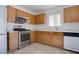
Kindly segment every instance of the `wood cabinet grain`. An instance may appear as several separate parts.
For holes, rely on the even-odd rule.
[[[64,40],[63,42],[64,38],[63,40],[64,35],[63,37],[63,32],[54,32],[52,36],[52,46],[54,46],[58,47],[63,48],[64,42],[63,44]]]
[[[18,32],[9,32],[9,36],[8,34],[9,38],[9,49],[10,53],[12,51],[16,51],[14,50],[18,49],[18,42],[19,36]]]
[[[34,15],[24,11],[17,9],[17,16],[29,17],[28,18],[29,24],[35,24],[35,16]]]
[[[29,24],[35,24],[35,15],[32,14],[27,12],[20,9],[15,8],[11,6],[8,6],[7,9],[7,22],[12,22],[13,24],[16,20],[16,16],[28,17]]]
[[[52,41],[51,40],[51,36],[50,32],[43,32],[43,43],[48,44],[46,45],[51,45]]]
[[[42,35],[42,33],[38,31],[36,31],[36,41],[41,43],[43,38]]]
[[[7,8],[7,21],[10,22],[15,22],[16,18],[16,8],[9,6]]]
[[[45,14],[43,13],[44,14],[39,14],[35,16],[35,24],[44,24],[45,18]]]
[[[35,15],[31,14],[30,23],[31,24],[35,24]]]
[[[27,12],[28,21],[29,19],[29,24],[35,24],[35,15],[28,13]]]
[[[30,34],[31,39],[31,43],[34,43],[35,41],[35,36],[36,38],[35,33],[35,31],[32,31]]]
[[[19,16],[28,17],[28,13],[22,10],[18,9],[16,10],[17,16]]]
[[[63,44],[64,40],[63,42],[64,38],[63,40],[64,37],[63,32],[50,32],[40,31],[36,31],[36,41],[41,43],[53,46],[61,48],[63,48],[64,42]]]
[[[79,23],[79,6],[71,6],[73,7],[64,8],[64,22],[67,23]]]

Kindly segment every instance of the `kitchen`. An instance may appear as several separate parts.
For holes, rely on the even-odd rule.
[[[49,50],[50,50],[50,48],[50,47],[54,47],[59,49],[62,50],[67,51],[66,54],[67,53],[73,54],[75,52],[77,53],[79,53],[79,46],[77,46],[79,43],[79,18],[78,20],[79,16],[78,17],[79,10],[78,12],[79,6],[63,5],[45,5],[47,6],[41,5],[42,6],[38,5],[34,6],[30,5],[31,6],[27,5],[17,5],[15,6],[0,6],[0,11],[1,9],[0,13],[1,13],[0,17],[5,18],[7,19],[2,21],[0,19],[0,21],[2,25],[0,25],[1,28],[0,29],[1,32],[0,33],[3,34],[3,32],[7,34],[4,34],[6,39],[5,40],[2,40],[1,35],[0,39],[1,37],[0,43],[1,41],[0,46],[0,53],[13,53],[17,54],[18,52],[15,51],[19,51],[22,55],[24,52],[27,53],[27,52],[31,54],[30,49],[30,48],[25,49],[27,50],[27,51],[20,52],[20,48],[21,50],[24,49],[26,47],[32,46],[32,44],[35,44],[35,46],[32,48],[36,49],[34,47],[39,48],[39,50],[42,50],[38,47],[42,47],[42,45],[48,46],[49,48],[45,48]],[[54,50],[48,51],[46,50],[46,52],[44,53],[49,52],[47,53],[52,52],[53,55],[55,52],[53,53],[52,51]],[[43,53],[43,51],[37,51],[38,53],[36,54],[40,53]],[[34,49],[33,53],[37,53],[36,52]],[[5,17],[1,17],[4,15],[5,15]],[[5,14],[4,11],[4,10],[6,10]],[[62,54],[61,52],[58,53]],[[41,8],[41,9],[38,8],[42,7]],[[65,54],[65,52],[63,52],[64,54]],[[23,41],[26,40],[28,41]],[[70,52],[73,51],[74,51],[74,52]],[[1,42],[3,41],[3,43]],[[44,49],[45,50],[44,48],[41,49]],[[67,50],[69,50],[68,52]],[[31,11],[28,11],[29,10]],[[57,52],[56,53],[57,55]]]

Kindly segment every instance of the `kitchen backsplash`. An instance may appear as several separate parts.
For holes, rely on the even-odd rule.
[[[79,24],[78,23],[72,24],[74,23],[67,23],[63,24],[61,26],[55,27],[50,27],[47,25],[35,25],[35,31],[54,31],[65,32],[69,32],[67,31],[71,32],[69,31],[74,32],[79,32]]]
[[[43,24],[45,25],[35,25],[35,31],[55,31],[56,29],[56,27],[48,27],[50,26]]]
[[[79,33],[79,24],[78,23],[72,24],[74,23],[66,23],[61,25],[63,26],[54,27],[50,27],[47,25],[46,24],[42,25],[33,25],[29,24],[31,25],[25,24],[21,24],[11,23],[7,23],[7,32],[12,31],[13,31],[13,27],[17,25],[20,26],[25,27],[23,28],[30,29],[32,31],[65,31],[63,32],[68,31],[78,31]]]
[[[35,27],[34,29],[34,25],[28,24],[21,24],[11,23],[7,23],[7,32],[12,31],[13,31],[14,26],[22,26],[23,28],[30,29],[32,31],[34,31]]]

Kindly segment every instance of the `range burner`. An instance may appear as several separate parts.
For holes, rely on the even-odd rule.
[[[31,31],[29,29],[21,28],[14,28],[14,31]]]

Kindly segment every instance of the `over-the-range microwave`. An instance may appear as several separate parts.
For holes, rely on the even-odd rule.
[[[21,24],[28,23],[28,17],[20,16],[16,16],[16,19],[15,23]]]

